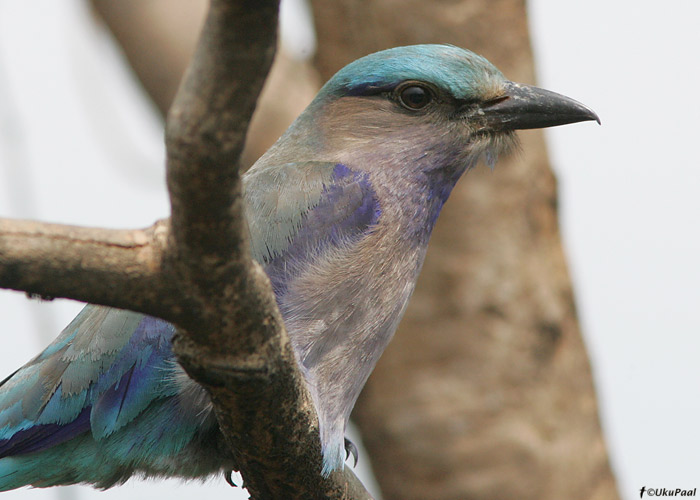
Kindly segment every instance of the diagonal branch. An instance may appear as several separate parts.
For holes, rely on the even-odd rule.
[[[168,186],[171,195],[173,234],[179,249],[209,268],[227,265],[233,252],[248,257],[248,243],[242,239],[245,234],[238,167],[247,129],[258,96],[273,59],[276,34],[278,2],[270,0],[234,2],[213,0],[192,63],[188,69],[170,111],[166,125],[166,140],[168,155]]]
[[[245,223],[238,166],[248,124],[274,54],[278,7],[276,0],[234,2],[213,0],[193,61],[176,96],[167,121],[168,181],[172,205],[172,249],[177,254],[165,256],[175,275],[207,305],[178,323],[185,328],[175,343],[176,355],[189,374],[209,390],[222,428],[253,498],[371,498],[350,471],[336,473],[326,480],[320,477],[320,444],[317,419],[311,399],[300,374],[266,274],[251,260]]]
[[[177,276],[206,295],[207,301],[227,309],[230,301],[242,299],[234,289],[245,290],[250,298],[259,294],[273,297],[263,274],[252,270],[238,169],[246,132],[258,96],[272,61],[275,46],[278,2],[274,0],[240,2],[213,0],[191,65],[185,75],[166,122],[167,177],[172,209],[172,248],[175,253],[167,258]],[[251,319],[254,324],[263,324],[269,317],[277,314],[275,301],[258,296],[243,316],[234,319],[237,326],[251,316],[251,310],[261,309],[262,315]],[[196,319],[193,326],[198,327],[203,319],[210,327],[205,331],[212,332],[222,319],[222,310],[210,307],[211,317]]]

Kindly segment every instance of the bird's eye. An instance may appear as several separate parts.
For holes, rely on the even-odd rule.
[[[408,85],[401,89],[398,94],[399,101],[404,107],[410,110],[418,110],[424,108],[432,99],[432,94],[430,90],[420,85]]]

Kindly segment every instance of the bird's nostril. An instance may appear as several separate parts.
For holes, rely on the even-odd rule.
[[[511,97],[507,95],[505,95],[499,97],[487,100],[484,104],[485,107],[492,106],[498,104],[507,100]]]

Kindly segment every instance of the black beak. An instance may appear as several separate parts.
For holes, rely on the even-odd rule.
[[[486,126],[494,130],[503,131],[542,128],[592,120],[600,123],[600,119],[594,111],[582,104],[565,96],[546,90],[532,86],[508,82],[505,93],[501,96],[481,104],[478,114],[482,115]]]

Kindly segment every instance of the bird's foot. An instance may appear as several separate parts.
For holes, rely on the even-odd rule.
[[[358,462],[358,451],[356,446],[348,439],[344,437],[344,445],[346,453],[346,461],[352,454],[354,461],[353,467],[356,467]]]

